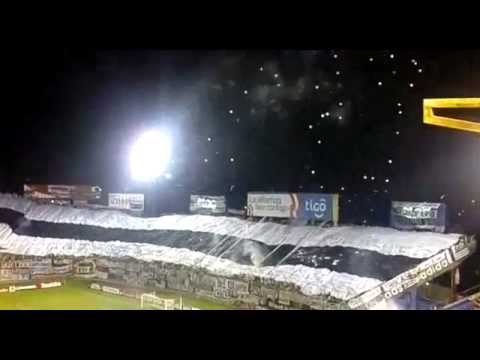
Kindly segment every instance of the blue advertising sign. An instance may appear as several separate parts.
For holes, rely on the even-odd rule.
[[[332,221],[335,225],[338,223],[339,211],[339,194],[310,193],[293,193],[294,200],[298,205],[297,210],[294,214],[294,218],[307,220]]]

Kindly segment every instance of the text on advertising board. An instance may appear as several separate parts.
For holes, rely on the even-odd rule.
[[[404,202],[397,202],[393,201],[391,209],[391,226],[401,230],[427,230],[439,232],[444,232],[446,225],[446,208],[445,204],[437,203],[426,203]]]
[[[339,210],[338,205],[339,194],[305,193],[274,193],[270,194],[264,193],[249,193],[247,197],[248,206],[247,206],[249,216],[274,217],[309,220],[320,220],[338,222],[338,214]]]
[[[226,201],[224,196],[218,196],[196,195],[191,195],[190,200],[190,212],[194,213],[203,214],[222,214],[226,212]]]
[[[144,194],[115,193],[109,193],[108,197],[109,199],[109,207],[134,211],[144,211]]]

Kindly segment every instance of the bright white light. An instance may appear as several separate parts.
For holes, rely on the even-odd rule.
[[[317,140],[317,144],[320,144],[318,145],[322,144],[322,140]]]
[[[313,125],[310,124],[308,127],[309,129],[313,129]]]
[[[325,113],[326,116],[330,116],[330,113],[328,112]]]
[[[378,84],[378,86],[382,86],[384,84],[380,81],[376,84]]]
[[[388,161],[389,164],[392,164],[393,162],[390,158]]]
[[[265,70],[264,69],[262,65],[259,69],[261,71]]]
[[[338,54],[334,54],[333,56],[336,60],[338,58]]]
[[[234,158],[232,157],[228,160],[233,163],[234,162]]]
[[[153,181],[163,175],[171,156],[171,145],[170,138],[165,134],[157,130],[152,130],[141,135],[133,145],[130,152],[130,168],[132,179],[139,181]]]
[[[375,179],[374,175],[373,177],[372,175],[371,180],[374,181]]]
[[[340,71],[336,71],[336,75],[338,76],[342,73]]]
[[[344,106],[343,105],[343,102],[339,102],[338,105],[340,107]]]
[[[366,176],[365,174],[363,177],[364,180],[367,180],[368,178],[367,174]]]
[[[338,119],[341,120],[344,118],[342,116],[338,116]]]
[[[403,105],[399,102],[398,104],[397,102],[397,106],[400,107]]]
[[[322,119],[323,118],[324,118],[325,115],[323,113],[320,115]]]
[[[173,176],[169,173],[166,173],[165,176],[166,179],[171,179],[172,177]]]
[[[395,133],[396,135],[400,135],[400,131],[396,131]]]
[[[390,54],[390,58],[393,59],[394,58],[394,54]]]
[[[385,179],[385,183],[389,183],[391,181],[388,179],[389,178]]]
[[[211,137],[208,137],[207,140],[209,142],[213,141],[212,140]]]
[[[229,114],[233,114],[234,112],[233,108],[232,110],[231,108],[229,111]]]
[[[342,191],[346,190],[345,189],[342,185],[341,190]]]
[[[370,62],[373,62],[374,60],[371,56],[369,59]]]
[[[398,113],[400,115],[403,113],[402,110],[399,110]]]
[[[276,86],[279,87],[282,85],[279,83],[277,83]]]
[[[413,83],[409,83],[409,87],[412,88],[414,87],[414,84]]]
[[[319,85],[315,85],[315,89],[318,90],[319,89]]]
[[[315,173],[315,170],[311,170],[311,174],[314,175],[315,175],[316,171]]]
[[[418,71],[418,73],[422,73],[424,71],[420,68],[416,71]]]
[[[276,72],[274,75],[274,78],[278,78],[279,76],[278,72],[277,74]]]
[[[204,158],[204,162],[207,163],[208,163],[208,158]]]
[[[246,96],[248,94],[248,90],[244,90],[243,92]]]

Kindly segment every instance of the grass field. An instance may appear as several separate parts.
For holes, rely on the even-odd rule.
[[[68,279],[65,285],[59,288],[24,290],[13,293],[0,293],[0,310],[133,310],[140,309],[140,305],[139,300],[117,295],[109,294],[94,290],[89,288],[90,281],[75,279]],[[232,309],[233,307],[213,302],[195,298],[182,296],[185,305],[207,310],[215,310]],[[180,297],[170,293],[162,294],[157,292],[157,296],[164,298],[178,298]]]

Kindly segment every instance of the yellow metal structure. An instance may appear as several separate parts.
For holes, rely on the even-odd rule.
[[[450,109],[461,108],[475,108],[480,109],[480,98],[452,98],[448,99],[423,99],[423,111],[424,123],[427,124],[450,128],[465,131],[480,133],[480,123],[466,120],[449,117],[439,116],[435,115],[433,109],[436,108],[446,108]]]

